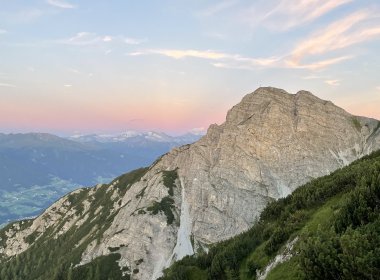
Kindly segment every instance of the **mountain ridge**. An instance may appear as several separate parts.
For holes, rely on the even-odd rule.
[[[103,143],[112,142],[121,142],[130,140],[135,138],[135,139],[139,140],[143,139],[160,142],[165,142],[180,143],[186,141],[191,141],[188,143],[194,142],[200,138],[198,137],[204,135],[201,133],[194,133],[190,132],[180,135],[176,136],[172,136],[167,134],[163,132],[150,131],[146,132],[142,132],[132,130],[117,134],[95,134],[73,135],[67,138],[79,142],[99,142]]]
[[[314,178],[326,175],[379,148],[380,144],[379,122],[369,118],[353,116],[330,102],[322,100],[305,91],[292,95],[275,88],[260,88],[245,97],[227,113],[226,122],[220,125],[211,125],[205,136],[195,143],[174,149],[160,158],[141,174],[138,180],[126,181],[121,177],[112,183],[76,193],[81,199],[72,205],[69,195],[62,199],[63,214],[51,209],[32,222],[33,231],[26,229],[19,231],[9,228],[5,231],[11,236],[7,238],[0,249],[5,258],[27,251],[29,247],[47,238],[65,236],[75,228],[81,229],[92,225],[92,230],[83,236],[75,255],[80,254],[80,264],[85,266],[98,258],[109,256],[114,252],[120,255],[118,265],[133,279],[155,279],[161,275],[163,269],[182,256],[207,249],[211,244],[224,240],[249,229],[269,202],[288,195],[298,187]],[[104,225],[92,224],[94,211],[101,213],[103,208],[93,209],[100,191],[107,193],[107,211],[104,218],[108,222]],[[25,239],[34,234],[35,243],[26,244]],[[57,228],[50,222],[52,218],[62,226]],[[120,188],[124,189],[121,195]]]
[[[135,138],[130,144],[123,141],[115,143],[83,142],[74,141],[51,134],[45,133],[17,133],[15,134],[0,134],[0,226],[8,221],[17,220],[26,217],[38,215],[55,200],[68,192],[81,187],[109,181],[116,176],[139,167],[151,164],[155,159],[175,146],[192,142],[199,137],[194,135],[193,138],[171,138],[164,142],[159,142],[149,139],[142,142]]]

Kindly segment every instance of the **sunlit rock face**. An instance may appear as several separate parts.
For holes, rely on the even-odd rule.
[[[189,204],[193,227],[192,232],[196,240],[206,243],[212,243],[231,236],[248,228],[269,200],[286,196],[299,186],[313,178],[319,177],[347,164],[379,147],[378,134],[370,136],[377,127],[378,121],[360,117],[354,117],[331,103],[320,99],[305,91],[301,91],[294,95],[289,94],[282,90],[271,88],[261,88],[244,97],[242,101],[228,112],[226,122],[220,126],[214,125],[210,127],[206,136],[193,145],[175,150],[162,158],[157,167],[171,169],[178,168],[178,172],[184,183]]]
[[[245,96],[240,103],[235,106],[228,112],[225,123],[221,125],[211,125],[206,135],[196,143],[176,148],[156,161],[140,179],[131,185],[124,195],[120,198],[113,185],[109,186],[113,205],[112,221],[102,235],[100,242],[92,240],[83,253],[81,264],[85,264],[98,256],[110,254],[110,248],[116,248],[121,255],[120,266],[136,272],[131,274],[132,279],[155,279],[161,275],[162,269],[168,266],[175,260],[199,250],[206,250],[209,244],[231,237],[246,230],[252,225],[268,202],[288,195],[299,186],[313,179],[327,174],[379,148],[380,144],[380,123],[376,120],[363,117],[355,117],[328,101],[323,101],[305,90],[293,95],[277,88],[259,88],[254,92]],[[17,254],[18,250],[12,250],[10,245],[2,249],[7,255]],[[10,244],[18,244],[15,240],[20,234],[6,241]],[[27,249],[27,244],[21,243],[22,250]],[[82,220],[76,217],[75,221]]]

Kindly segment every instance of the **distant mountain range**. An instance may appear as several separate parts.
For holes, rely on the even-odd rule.
[[[79,142],[84,143],[126,143],[132,146],[144,146],[148,144],[157,143],[171,143],[169,144],[178,143],[180,144],[185,143],[191,143],[197,141],[204,134],[200,133],[187,133],[183,135],[177,136],[170,136],[164,133],[151,131],[147,132],[141,132],[130,130],[120,134],[95,134],[79,135],[75,135],[68,137],[68,139]]]
[[[176,137],[157,132],[147,132],[141,133],[134,131],[128,131],[119,135],[77,135],[66,138],[62,138],[54,135],[42,133],[12,134],[0,134],[0,225],[7,221],[38,214],[43,209],[67,192],[79,187],[106,182],[117,175],[139,167],[146,166],[159,156],[167,152],[173,147],[197,141],[202,135],[189,134]]]

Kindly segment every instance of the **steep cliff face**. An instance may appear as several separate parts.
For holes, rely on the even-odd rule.
[[[156,161],[139,179],[130,182],[126,191],[121,194],[114,187],[122,184],[117,180],[106,187],[112,204],[107,226],[96,239],[90,231],[81,242],[86,244],[81,252],[81,265],[91,262],[95,258],[116,251],[121,255],[119,267],[128,267],[132,279],[156,279],[172,261],[200,250],[206,250],[209,244],[231,237],[249,228],[269,201],[288,195],[299,186],[313,179],[327,174],[375,150],[380,148],[380,122],[367,118],[353,116],[330,102],[321,100],[305,90],[293,95],[277,88],[260,88],[246,96],[228,112],[225,123],[221,125],[211,125],[206,135],[196,143],[176,148]],[[18,223],[6,231],[0,246],[0,251],[6,258],[26,250],[32,245],[22,240],[35,231],[40,231],[39,238],[46,238],[44,228],[48,228],[49,221],[42,217],[51,217],[52,209],[62,208],[65,203],[64,198],[50,208],[41,216],[22,229]],[[76,224],[78,228],[85,226],[91,216],[93,199],[82,200],[81,212],[71,213],[72,217],[61,230],[68,229]],[[57,219],[65,219],[69,212],[66,212]]]

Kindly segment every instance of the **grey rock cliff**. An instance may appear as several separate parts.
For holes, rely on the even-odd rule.
[[[115,192],[112,196],[115,200],[113,221],[103,234],[100,243],[91,241],[82,255],[82,264],[89,262],[96,257],[109,254],[108,248],[120,248],[118,252],[122,255],[119,266],[128,266],[131,270],[138,268],[139,272],[132,275],[132,279],[155,279],[161,275],[162,269],[168,266],[173,261],[201,249],[207,250],[207,245],[233,236],[248,229],[252,225],[268,202],[288,195],[299,186],[314,178],[325,175],[371,152],[380,148],[380,122],[376,120],[352,115],[328,101],[321,100],[307,91],[301,91],[296,94],[290,94],[277,88],[259,88],[254,92],[245,96],[240,103],[235,106],[228,112],[225,123],[221,125],[211,125],[206,135],[196,143],[177,148],[160,158],[137,183],[132,184],[119,203],[115,203],[120,199],[111,184],[109,191]],[[41,231],[47,226],[38,217],[31,227],[15,234],[13,232],[0,252],[10,256],[27,249],[28,244],[16,238],[30,233],[32,227]],[[169,224],[167,214],[163,211],[152,212],[152,207],[161,203],[168,198],[172,199],[170,209],[175,221]],[[179,177],[175,179],[172,191],[164,184],[166,171],[176,172]],[[72,224],[82,220],[77,217],[72,217]],[[17,250],[12,244],[17,244]]]

